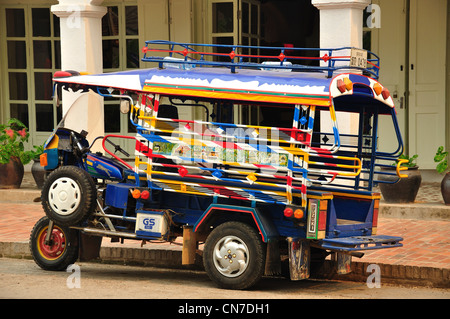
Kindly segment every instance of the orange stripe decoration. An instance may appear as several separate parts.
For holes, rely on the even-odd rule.
[[[258,91],[242,90],[218,88],[196,87],[178,85],[174,86],[166,84],[149,83],[147,82],[143,89],[146,92],[150,92],[156,94],[191,96],[207,98],[237,100],[259,102],[265,102],[289,104],[302,104],[329,107],[331,104],[330,99],[328,95],[320,95],[314,94],[310,95],[306,94],[284,93],[265,91]]]

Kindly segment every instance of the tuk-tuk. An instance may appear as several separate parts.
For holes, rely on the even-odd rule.
[[[194,264],[198,248],[202,251],[203,264],[208,275],[220,288],[245,289],[255,285],[264,274],[279,274],[287,263],[291,280],[309,279],[312,268],[320,266],[331,253],[340,273],[350,272],[351,257],[362,257],[364,250],[401,247],[402,237],[377,235],[377,222],[381,195],[373,190],[383,175],[390,175],[383,167],[395,165],[397,177],[401,179],[402,161],[396,161],[404,150],[393,101],[387,88],[378,82],[379,59],[373,53],[365,52],[369,57],[362,63],[354,65],[350,48],[308,50],[292,48],[191,44],[162,41],[146,41],[143,61],[157,64],[153,68],[93,75],[64,71],[55,72],[53,80],[55,95],[59,88],[80,93],[91,91],[103,97],[121,99],[121,110],[129,115],[130,123],[137,133],[133,136],[112,134],[91,137],[74,115],[76,104],[71,108],[46,142],[41,162],[48,174],[42,190],[42,203],[46,216],[37,222],[31,234],[31,250],[36,263],[44,269],[63,270],[78,259],[85,260],[98,257],[102,238],[107,236],[112,240],[171,241],[183,236],[183,265]],[[398,146],[396,150],[382,153],[378,146],[378,129],[381,116],[392,122]],[[341,133],[338,114],[351,115],[355,130]],[[133,155],[123,149],[118,138],[135,144]],[[91,151],[92,145],[101,142],[104,152]],[[76,131],[70,124],[77,123]]]

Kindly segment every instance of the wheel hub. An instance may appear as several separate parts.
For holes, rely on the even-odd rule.
[[[50,187],[48,197],[49,203],[54,211],[56,213],[60,215],[69,215],[75,211],[78,208],[81,201],[81,193],[79,185],[75,181],[70,178],[63,177],[54,181]]]
[[[215,253],[214,264],[217,270],[222,274],[227,277],[236,277],[242,274],[246,269],[248,265],[249,259],[249,254],[248,249],[244,242],[240,238],[233,236],[226,236],[219,241],[215,246],[214,251]]]
[[[42,256],[48,260],[52,260],[56,259],[61,256],[64,251],[66,247],[66,239],[63,232],[59,228],[55,227],[52,232],[50,239],[50,244],[48,245],[44,242],[47,235],[48,228],[44,229],[41,233],[38,238],[38,248]]]

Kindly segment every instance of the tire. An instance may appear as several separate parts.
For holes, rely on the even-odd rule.
[[[42,205],[47,217],[56,223],[61,226],[75,226],[86,220],[96,207],[96,187],[94,182],[90,175],[82,169],[75,166],[64,166],[57,169],[50,174],[44,183],[41,195]]]
[[[36,223],[31,231],[29,244],[31,253],[34,260],[42,269],[46,270],[57,271],[66,270],[68,266],[76,262],[78,258],[78,248],[76,235],[77,231],[71,230],[67,227],[62,227],[54,224],[51,239],[51,245],[45,245],[45,240],[50,220],[45,216]]]
[[[265,262],[265,246],[256,230],[245,223],[232,221],[224,223],[213,230],[206,240],[203,255],[203,260],[205,269],[210,279],[222,288],[229,289],[247,289],[255,285],[261,278],[264,272]]]

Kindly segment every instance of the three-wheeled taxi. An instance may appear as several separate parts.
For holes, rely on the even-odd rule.
[[[79,259],[97,258],[103,236],[113,240],[172,241],[183,237],[183,264],[194,264],[197,250],[201,250],[205,271],[218,286],[233,289],[243,289],[253,286],[263,275],[280,273],[282,264],[288,265],[290,278],[294,280],[309,278],[312,268],[321,264],[331,253],[340,273],[348,273],[352,256],[361,257],[364,250],[402,246],[400,237],[376,235],[380,195],[372,190],[386,172],[381,167],[396,165],[399,179],[403,168],[397,159],[404,149],[393,102],[387,88],[377,81],[379,61],[371,52],[363,66],[353,66],[349,48],[330,50],[315,49],[313,54],[304,54],[305,49],[192,44],[163,41],[146,41],[143,61],[157,63],[154,68],[94,75],[80,75],[73,72],[59,71],[54,76],[55,93],[59,88],[76,92],[92,91],[102,96],[121,99],[136,136],[105,135],[92,137],[74,115],[75,103],[47,141],[41,163],[48,173],[42,192],[42,203],[46,216],[37,222],[31,234],[30,246],[34,259],[43,269],[62,270]],[[391,123],[399,148],[389,152],[380,151],[377,141],[380,118]],[[134,143],[134,155],[119,145],[118,138]],[[350,117],[353,128],[342,131],[342,116]],[[90,151],[95,143],[101,143],[104,152]],[[260,55],[247,54],[258,51]]]

